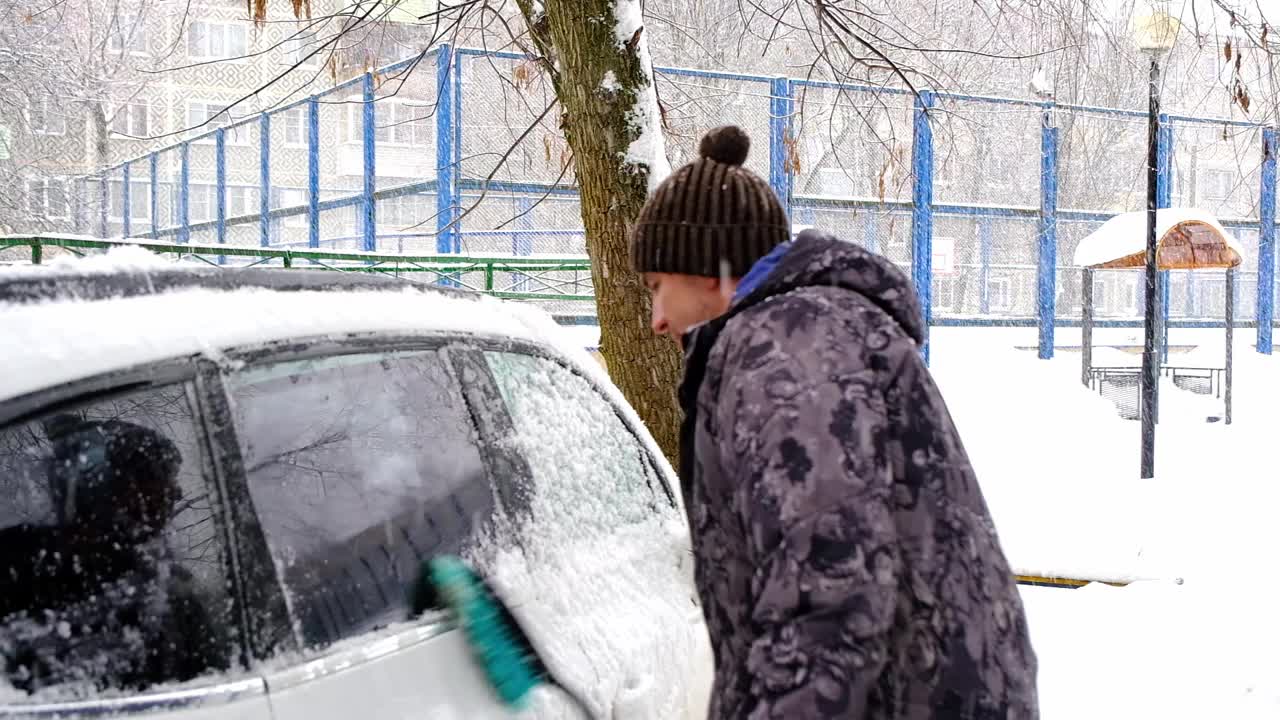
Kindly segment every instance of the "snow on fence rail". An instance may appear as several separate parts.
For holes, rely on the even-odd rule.
[[[1077,269],[1065,263],[1080,240],[1114,214],[1144,208],[1146,125],[1142,111],[927,91],[918,98],[897,89],[693,69],[657,68],[657,84],[666,104],[667,147],[673,166],[692,158],[701,132],[724,121],[743,125],[756,142],[747,166],[770,180],[798,226],[819,226],[889,256],[913,274],[932,325],[1036,325],[1043,357],[1052,355],[1054,330],[1078,318],[1082,295]],[[525,56],[441,45],[285,106],[242,118],[78,180],[68,229],[108,237],[137,236],[206,245],[424,254],[582,254],[585,249],[575,187],[565,182],[569,154],[554,118],[536,119],[553,94],[549,83]],[[1270,353],[1276,291],[1274,264],[1276,174],[1275,129],[1230,119],[1169,116],[1158,139],[1161,206],[1199,206],[1220,218],[1246,250],[1234,297],[1243,322],[1257,325],[1259,350]],[[1210,273],[1174,272],[1166,275],[1165,308],[1171,326],[1213,324],[1225,303],[1225,285]],[[1142,314],[1142,287],[1133,273],[1097,273],[1093,290],[1102,324],[1133,324]]]
[[[29,262],[38,265],[44,263],[55,249],[78,257],[90,252],[132,247],[174,258],[219,267],[277,266],[285,269],[297,267],[347,272],[380,273],[428,283],[442,283],[503,298],[547,302],[594,302],[590,291],[590,267],[585,256],[514,256],[416,255],[376,252],[208,245],[139,239],[107,240],[90,237],[48,234],[0,236],[0,260],[22,261],[14,251],[26,251]]]

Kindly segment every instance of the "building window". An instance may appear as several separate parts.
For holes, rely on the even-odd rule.
[[[147,221],[150,217],[150,184],[144,180],[131,180],[129,185],[130,189],[129,204],[131,221]],[[110,194],[109,205],[111,217],[117,220],[122,220],[124,203],[123,192],[123,182],[118,180],[110,183]]]
[[[307,142],[307,107],[299,107],[287,111],[282,114],[284,133],[284,141],[287,146],[305,146]]]
[[[289,188],[274,188],[272,208],[295,208],[307,205],[307,194],[305,190]],[[286,228],[305,228],[308,224],[308,214],[297,214],[283,217],[281,221]]]
[[[939,153],[935,155],[935,173],[934,177],[935,185],[951,189],[957,184],[961,167],[965,160],[958,143],[953,142],[947,147],[941,148]]]
[[[148,46],[145,23],[136,16],[123,15],[115,17],[107,39],[107,48],[109,52],[118,53],[145,54]]]
[[[378,144],[409,146],[427,146],[432,142],[433,134],[430,122],[431,108],[425,104],[410,103],[403,101],[380,100],[375,103],[375,139]],[[358,101],[348,106],[347,141],[351,143],[358,143],[362,141],[363,133],[363,104]]]
[[[952,312],[956,310],[955,294],[956,278],[951,275],[939,275],[934,277],[932,287],[932,305],[934,311],[945,312]]]
[[[229,125],[230,115],[225,106],[218,103],[196,100],[188,101],[187,121],[189,127],[195,135],[203,134],[217,127]],[[232,145],[249,145],[251,138],[248,126],[240,125],[227,129],[226,134],[226,143]],[[195,142],[204,143],[214,143],[213,135],[202,138]]]
[[[418,227],[436,214],[432,198],[425,195],[407,195],[388,199],[379,203],[376,221],[380,225],[386,225],[404,229]]]
[[[32,215],[49,219],[59,219],[68,217],[68,202],[65,185],[65,180],[60,178],[42,178],[28,181],[27,186],[28,210]]]
[[[242,58],[246,55],[248,35],[246,25],[239,23],[225,23],[202,21],[194,21],[189,25],[187,36],[189,57],[196,59],[233,59]]]
[[[259,213],[258,200],[259,194],[257,188],[245,186],[226,187],[226,211],[227,217],[236,217]]]
[[[285,41],[286,61],[289,66],[303,68],[314,68],[322,63],[327,57],[327,51],[316,52],[319,46],[318,34],[315,30],[303,29],[304,24],[310,26],[310,21],[306,23],[299,23],[299,29]]]
[[[59,109],[55,100],[47,96],[43,96],[32,100],[28,108],[28,120],[33,133],[47,135],[64,135],[66,131],[66,117]]]
[[[1015,300],[1015,293],[1010,279],[1005,277],[990,278],[988,285],[989,299],[989,306],[992,312],[1001,313],[1009,312],[1013,308]]]
[[[195,223],[206,222],[213,219],[215,210],[215,186],[206,184],[191,184],[188,188],[188,207],[189,223]]]
[[[149,104],[145,99],[128,102],[118,105],[112,123],[112,131],[117,134],[134,138],[145,138],[149,136]]]
[[[1202,175],[1201,186],[1201,197],[1205,200],[1216,202],[1224,202],[1230,198],[1235,181],[1235,175],[1232,171],[1215,169],[1206,169],[1201,171]]]
[[[982,151],[982,159],[985,175],[982,181],[1001,187],[1008,187],[1017,181],[1018,169],[1014,161],[1016,150],[1016,145],[1003,138],[987,138],[983,144]]]

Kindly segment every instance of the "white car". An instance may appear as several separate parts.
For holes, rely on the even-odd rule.
[[[304,270],[73,267],[0,270],[0,716],[300,719],[509,717],[443,608],[410,617],[408,594],[425,559],[446,553],[466,557],[512,609],[551,669],[603,718],[704,717],[711,676],[710,650],[693,587],[687,525],[672,470],[604,372],[584,351],[566,344],[549,316],[525,306],[363,274]],[[542,690],[524,717],[577,717],[572,705],[553,690]]]

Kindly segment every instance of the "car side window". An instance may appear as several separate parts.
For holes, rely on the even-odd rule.
[[[235,622],[213,481],[189,384],[176,384],[87,402],[0,429],[0,587],[0,678],[24,692],[56,691],[59,699],[95,696],[106,689],[138,691],[157,684],[189,680],[208,671],[223,670],[231,666]]]
[[[570,539],[583,539],[612,532],[619,527],[674,511],[643,445],[621,419],[613,405],[582,376],[547,358],[510,352],[484,352],[514,424],[516,442],[529,463],[534,478],[533,517],[546,531],[563,533]]]
[[[226,380],[250,494],[279,576],[284,586],[304,645],[318,647],[407,619],[407,594],[423,561],[437,554],[466,552],[490,525],[495,509],[494,495],[482,464],[471,419],[458,385],[439,352],[413,352],[352,354],[251,368],[231,374]]]

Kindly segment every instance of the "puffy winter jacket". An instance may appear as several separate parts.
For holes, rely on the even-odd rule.
[[[802,232],[766,277],[720,317],[686,336],[686,374],[680,393],[686,416],[682,440],[682,482],[693,531],[698,586],[715,653],[716,669],[710,718],[982,719],[1019,720],[1038,717],[1035,681],[1037,668],[1017,587],[956,429],[921,357],[922,323],[918,300],[905,275],[886,260],[822,233]]]

